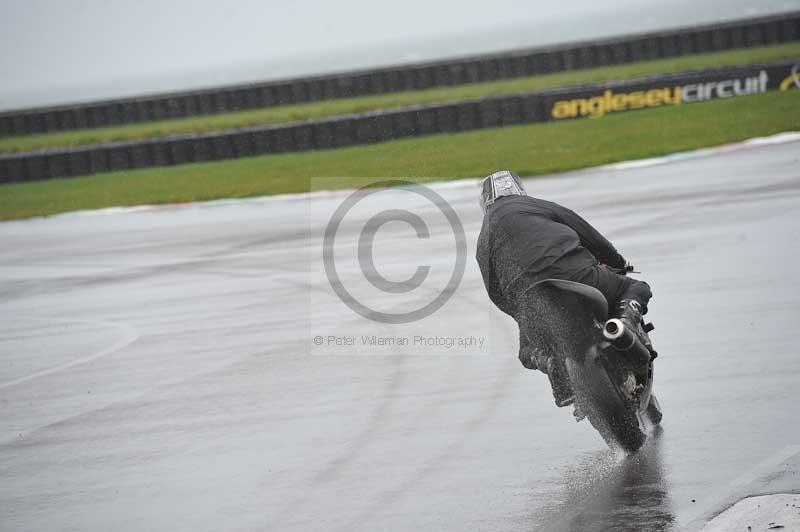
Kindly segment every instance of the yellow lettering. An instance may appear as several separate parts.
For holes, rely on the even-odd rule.
[[[579,116],[588,116],[592,118],[599,118],[610,112],[623,111],[629,109],[639,109],[647,107],[657,107],[663,105],[678,105],[682,103],[683,89],[677,86],[671,89],[664,88],[617,94],[610,90],[604,91],[603,95],[590,98],[558,101],[553,105],[551,116],[556,119],[573,118]]]
[[[574,117],[575,115],[572,111],[572,106],[570,101],[557,101],[553,107],[551,114],[553,118],[560,119]]]
[[[670,89],[668,88],[663,89],[663,99],[665,104],[673,105],[677,105],[681,103],[681,96],[682,92],[680,87],[676,87],[672,90],[672,94],[670,94]]]
[[[612,99],[610,107],[611,111],[622,111],[626,109],[628,102],[628,94],[615,94]]]
[[[604,109],[608,111],[609,112],[613,111],[613,107],[612,102],[613,98],[613,94],[611,90],[606,90],[603,95],[604,99]]]
[[[646,101],[648,107],[656,107],[660,106],[663,102],[662,101],[662,91],[659,89],[655,89],[653,90],[649,90],[646,94]]]
[[[599,118],[604,116],[606,108],[604,104],[604,97],[598,96],[590,99],[589,102],[589,113],[591,118]]]
[[[639,109],[644,108],[646,104],[645,93],[643,92],[633,92],[628,94],[629,107],[632,109]]]

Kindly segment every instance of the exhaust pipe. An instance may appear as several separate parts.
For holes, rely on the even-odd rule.
[[[644,364],[649,363],[651,359],[651,355],[648,349],[642,343],[634,332],[625,326],[621,320],[615,318],[607,321],[604,327],[603,332],[604,337],[616,348],[631,355]]]

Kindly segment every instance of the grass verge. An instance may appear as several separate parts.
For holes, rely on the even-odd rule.
[[[800,91],[784,93],[774,92],[755,96],[612,115],[597,120],[587,119],[430,136],[335,150],[255,157],[230,161],[192,164],[173,167],[117,172],[90,176],[0,186],[0,219],[16,219],[82,209],[144,204],[181,202],[308,191],[311,177],[326,177],[326,189],[347,188],[363,182],[364,177],[411,177],[438,180],[482,176],[501,168],[513,169],[524,175],[535,175],[575,169],[721,144],[800,128]]]
[[[705,54],[662,60],[650,61],[618,66],[566,72],[525,78],[374,96],[335,100],[223,114],[113,127],[13,137],[0,138],[0,152],[14,152],[61,147],[69,147],[164,136],[173,134],[214,131],[256,125],[275,124],[419,104],[443,103],[487,96],[518,93],[578,84],[630,78],[667,72],[676,72],[694,69],[717,67],[800,57],[800,41],[777,46]]]

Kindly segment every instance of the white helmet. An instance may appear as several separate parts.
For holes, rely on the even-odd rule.
[[[514,172],[506,170],[502,170],[494,173],[484,179],[482,183],[482,190],[480,200],[481,208],[485,214],[488,207],[494,203],[498,197],[513,195],[528,196],[518,175]]]

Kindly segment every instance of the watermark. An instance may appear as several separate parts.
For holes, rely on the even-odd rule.
[[[483,349],[486,339],[482,336],[469,335],[465,336],[413,335],[314,335],[312,341],[315,346],[340,347],[403,347],[426,348],[433,347],[443,349]]]
[[[340,300],[351,310],[366,319],[385,324],[407,324],[426,318],[443,307],[453,295],[463,278],[467,259],[467,247],[465,234],[461,221],[453,208],[440,194],[430,188],[410,181],[398,180],[387,180],[371,182],[351,193],[339,204],[327,224],[323,239],[323,259],[325,274],[330,285]],[[381,210],[365,220],[355,219],[360,226],[355,239],[352,231],[348,232],[349,249],[354,249],[362,279],[380,293],[404,297],[407,303],[411,294],[415,295],[414,300],[420,300],[414,308],[392,311],[376,308],[374,302],[363,296],[359,297],[345,285],[337,267],[336,243],[342,224],[357,205],[374,200],[376,195],[388,189],[412,196],[414,200],[424,199],[428,208],[432,204],[447,223],[436,226],[438,233],[445,229],[452,237],[456,253],[452,258],[452,268],[445,286],[437,288],[426,287],[432,267],[424,255],[416,256],[408,254],[402,257],[402,264],[414,264],[413,272],[401,280],[394,280],[382,274],[376,265],[374,250],[379,243],[381,230],[390,223],[398,222],[407,226],[415,233],[417,239],[431,239],[432,230],[419,213],[423,208],[418,205],[414,208],[406,206],[414,203],[411,198],[396,197],[392,207]],[[397,245],[396,241],[387,238],[386,245]],[[375,205],[384,205],[379,200]],[[327,336],[321,336],[325,342]]]

